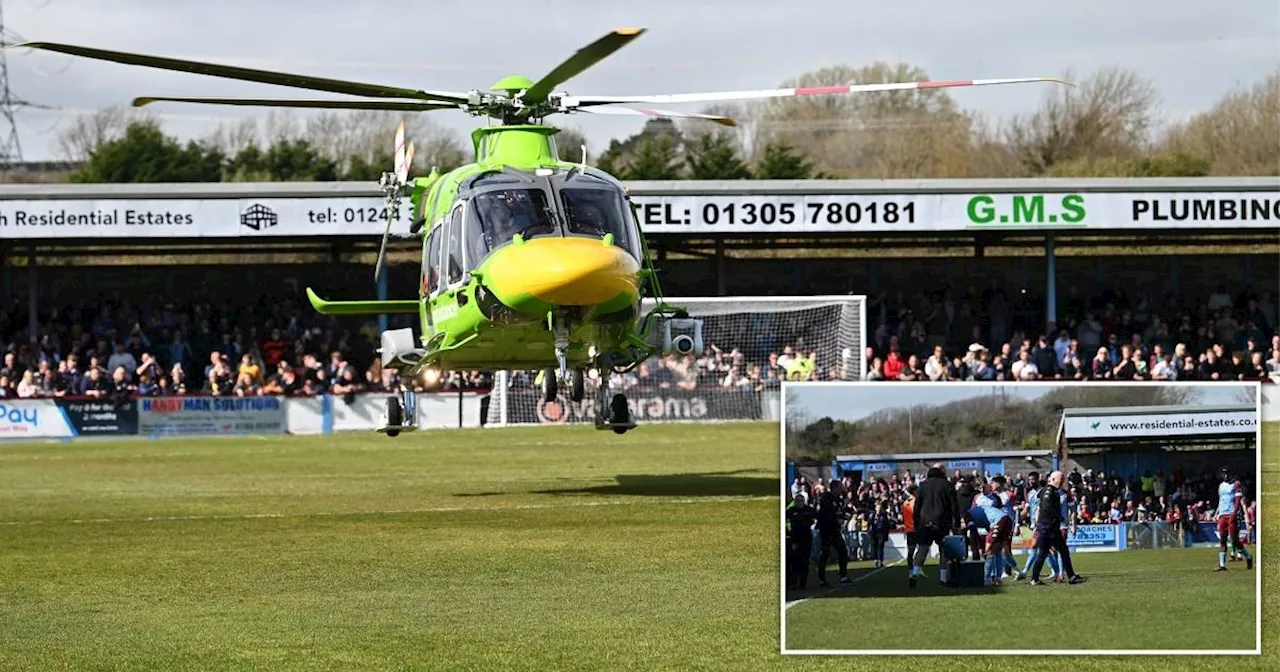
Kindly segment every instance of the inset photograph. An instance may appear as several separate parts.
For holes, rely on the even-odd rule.
[[[1261,654],[1259,523],[1261,416],[1259,383],[1071,383],[783,383],[781,652],[791,654],[1132,654],[1136,653]]]

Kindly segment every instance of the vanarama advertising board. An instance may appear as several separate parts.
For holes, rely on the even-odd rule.
[[[283,399],[276,397],[175,397],[171,398],[144,398],[139,401],[138,414],[139,433],[143,435],[273,434],[283,434],[286,430],[286,417]]]

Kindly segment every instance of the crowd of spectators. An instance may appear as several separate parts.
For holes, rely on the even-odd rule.
[[[1280,333],[1273,294],[1245,289],[1233,295],[1223,284],[1201,302],[1175,295],[1130,297],[1123,289],[1106,290],[1090,300],[1068,296],[1057,323],[1044,330],[1022,318],[1016,301],[1032,301],[1023,294],[1010,295],[995,282],[983,291],[872,297],[867,307],[871,325],[861,378],[875,380],[1280,380]],[[132,394],[305,395],[398,389],[404,382],[380,368],[374,349],[378,339],[374,322],[322,316],[291,301],[260,300],[250,306],[210,301],[180,304],[154,299],[134,302],[101,300],[52,309],[40,316],[37,342],[30,343],[18,305],[0,306],[0,341],[5,347],[0,376],[0,397]],[[804,342],[760,348],[744,338],[740,344],[709,343],[701,355],[658,355],[610,381],[612,389],[726,389],[748,391],[775,389],[785,380],[840,380],[860,377],[851,350],[832,354]],[[493,377],[480,372],[446,372],[435,378],[411,381],[417,389],[489,389]],[[536,389],[538,372],[515,372],[508,380],[512,389]]]
[[[163,396],[191,394],[250,396],[275,394],[305,396],[327,393],[343,396],[360,392],[397,390],[403,382],[394,371],[382,369],[372,345],[378,341],[375,323],[354,323],[301,310],[287,302],[262,301],[250,306],[208,302],[180,305],[158,301],[128,302],[99,301],[87,306],[54,308],[41,317],[37,343],[23,340],[25,323],[16,324],[12,307],[0,308],[0,343],[5,344],[0,376],[0,398]],[[476,372],[447,372],[437,379],[412,381],[416,389],[476,389],[491,386],[490,377]]]
[[[1219,480],[1213,472],[1191,473],[1177,465],[1170,474],[1159,471],[1125,476],[1075,469],[1067,473],[1070,506],[1079,524],[1116,524],[1126,522],[1162,521],[1189,527],[1201,521],[1215,520]],[[903,529],[902,509],[908,497],[907,488],[925,476],[905,471],[868,480],[857,480],[848,475],[841,476],[839,492],[845,493],[841,516],[845,523],[847,544],[852,557],[861,560],[870,559],[873,552],[872,520],[879,509],[888,514],[896,531]],[[956,470],[949,479],[965,509],[993,474],[974,471],[967,475]],[[1032,527],[1027,499],[1028,476],[1016,472],[1008,481],[1021,526]],[[823,501],[821,495],[829,486],[821,477],[812,482],[800,475],[789,486],[789,501],[804,491],[809,502],[816,507]],[[1251,478],[1241,478],[1247,507],[1255,501],[1255,484]]]
[[[995,281],[983,292],[920,294],[913,301],[898,293],[891,302],[882,296],[869,300],[868,314],[875,327],[868,340],[864,379],[873,380],[1268,380],[1280,382],[1280,325],[1274,293],[1245,288],[1233,294],[1222,283],[1202,302],[1177,294],[1132,296],[1123,289],[1108,289],[1087,300],[1073,291],[1061,309],[1058,322],[1046,326],[1020,318],[1019,306]],[[1019,293],[1017,301],[1029,300]]]

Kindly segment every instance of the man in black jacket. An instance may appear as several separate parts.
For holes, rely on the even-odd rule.
[[[826,579],[826,566],[833,548],[836,553],[839,565],[840,584],[850,584],[847,568],[849,557],[847,548],[844,540],[845,510],[843,493],[838,480],[833,479],[821,497],[817,515],[817,526],[821,548],[818,565],[818,575],[820,587],[830,587]]]
[[[787,508],[788,556],[788,585],[802,589],[806,587],[812,553],[812,540],[813,526],[817,512],[808,502],[808,493],[801,490]]]
[[[945,475],[942,464],[936,464],[927,471],[926,477],[917,489],[913,515],[918,544],[915,557],[911,564],[909,583],[910,587],[915,588],[919,577],[923,575],[922,568],[929,555],[930,549],[935,543],[938,547],[940,559],[943,555],[943,544],[946,536],[954,529],[959,527],[960,519],[956,493]]]
[[[1049,476],[1045,485],[1041,487],[1038,497],[1038,516],[1034,524],[1035,528],[1034,535],[1036,547],[1035,558],[1031,567],[1031,586],[1041,586],[1045,584],[1039,580],[1040,572],[1051,548],[1057,551],[1063,570],[1069,578],[1069,583],[1076,584],[1084,582],[1085,578],[1075,574],[1063,529],[1067,522],[1064,516],[1063,494],[1064,474],[1060,471],[1054,471]]]

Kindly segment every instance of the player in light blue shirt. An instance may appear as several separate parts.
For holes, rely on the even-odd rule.
[[[1219,564],[1217,571],[1226,571],[1226,561],[1228,553],[1228,543],[1246,558],[1248,570],[1253,568],[1253,559],[1250,553],[1239,541],[1238,516],[1242,507],[1243,489],[1241,482],[1231,476],[1227,469],[1222,470],[1222,480],[1218,488],[1218,502],[1216,512],[1218,537],[1220,541]]]
[[[1003,499],[998,490],[990,495],[984,495],[978,499],[978,507],[986,519],[988,532],[987,539],[986,585],[999,585],[1004,567],[1004,547],[1011,537],[1012,521],[1005,509]]]

